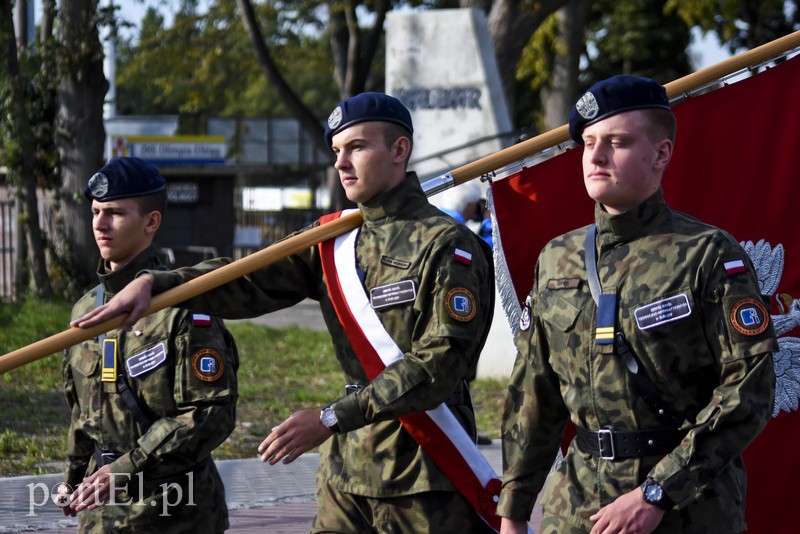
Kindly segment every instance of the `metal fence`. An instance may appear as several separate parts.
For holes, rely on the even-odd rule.
[[[14,279],[15,257],[15,250],[14,246],[16,234],[16,207],[12,201],[8,197],[4,189],[0,187],[0,299],[10,299],[12,295]]]

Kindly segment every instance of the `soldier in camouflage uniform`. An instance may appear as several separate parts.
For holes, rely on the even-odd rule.
[[[212,309],[225,318],[253,317],[287,307],[309,297],[319,302],[333,341],[336,356],[344,373],[342,395],[323,409],[302,410],[275,427],[259,448],[263,461],[289,463],[308,450],[321,444],[321,463],[318,475],[318,507],[312,532],[387,533],[484,532],[485,524],[397,419],[446,403],[475,441],[474,415],[465,382],[474,376],[479,355],[491,324],[494,294],[490,248],[468,229],[429,204],[415,174],[405,171],[411,151],[412,126],[409,112],[398,100],[380,93],[363,93],[341,103],[330,116],[325,137],[336,155],[336,167],[348,198],[357,203],[363,217],[355,249],[358,273],[366,295],[377,295],[385,288],[404,287],[391,302],[372,296],[370,302],[385,329],[404,355],[370,382],[332,305],[317,246],[188,301],[189,306]],[[225,264],[228,260],[212,260],[191,268],[143,276],[108,304],[108,308],[77,323],[86,326],[128,310],[134,318],[145,309],[151,292],[161,292]]]
[[[80,514],[80,531],[96,533],[125,532],[222,533],[229,525],[223,484],[211,458],[211,451],[224,441],[234,428],[237,382],[238,355],[234,340],[220,319],[170,307],[138,321],[131,330],[117,329],[64,351],[63,376],[71,420],[67,443],[68,462],[64,479],[73,498],[63,509],[66,515]],[[73,308],[72,318],[80,317],[122,289],[143,269],[163,269],[151,245],[166,207],[166,183],[155,167],[135,158],[114,158],[90,179],[84,194],[92,202],[93,232],[102,257],[98,271],[100,285],[82,297]]]
[[[661,179],[672,153],[675,123],[664,88],[649,78],[617,76],[593,85],[574,107],[570,119],[571,138],[583,146],[584,182],[590,197],[596,201],[595,225],[572,231],[549,242],[539,256],[532,290],[526,303],[516,341],[518,354],[510,383],[503,420],[504,484],[497,512],[504,518],[501,532],[526,532],[526,522],[550,469],[569,419],[576,425],[577,435],[544,491],[542,533],[615,532],[706,533],[743,531],[746,478],[741,453],[766,424],[772,409],[775,379],[771,352],[778,348],[754,271],[745,252],[729,234],[686,215],[671,211],[662,196]]]

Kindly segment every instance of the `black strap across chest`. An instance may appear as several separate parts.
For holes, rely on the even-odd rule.
[[[674,423],[680,423],[680,420],[662,399],[655,385],[639,362],[626,339],[623,332],[615,329],[613,342],[615,347],[615,352],[631,375],[634,386],[641,397],[654,411],[659,417],[663,417]],[[600,310],[603,295],[597,268],[596,237],[597,229],[596,224],[591,224],[587,232],[584,250],[588,284],[594,301]],[[613,309],[613,316],[616,317],[616,309]],[[617,299],[613,299],[615,308]]]
[[[128,383],[124,370],[124,361],[119,357],[117,363],[118,369],[118,373],[116,378],[117,392],[123,402],[141,427],[144,434],[154,421],[144,410],[139,404]],[[104,303],[104,289],[102,283],[97,287],[96,308]],[[101,333],[98,337],[98,341],[101,351],[101,356],[104,349],[105,333]]]

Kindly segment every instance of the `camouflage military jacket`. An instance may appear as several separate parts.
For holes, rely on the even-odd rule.
[[[222,532],[228,525],[223,485],[210,457],[212,450],[225,440],[234,427],[237,392],[236,372],[238,365],[238,354],[233,339],[221,320],[197,315],[182,309],[168,308],[140,320],[132,331],[113,330],[106,333],[102,341],[107,350],[116,345],[117,371],[123,374],[139,406],[152,422],[148,427],[134,416],[122,397],[112,371],[110,381],[102,381],[104,366],[98,339],[91,339],[65,350],[63,362],[63,380],[71,415],[67,446],[68,457],[65,480],[72,488],[98,469],[96,449],[115,459],[111,465],[116,487],[127,486],[127,491],[116,498],[116,502],[130,501],[129,505],[107,505],[81,513],[82,530],[94,532],[150,531],[189,532]],[[121,270],[109,272],[101,261],[99,275],[106,299],[122,288],[143,268],[161,268],[153,249],[148,249]],[[98,287],[80,298],[72,310],[72,318],[79,317],[95,307]],[[174,493],[164,501],[163,484],[177,484],[182,495],[179,499]],[[164,509],[168,503],[180,503]]]
[[[491,251],[469,229],[446,216],[427,201],[415,175],[411,174],[400,185],[359,206],[364,219],[356,245],[357,264],[363,275],[365,291],[401,281],[412,281],[416,297],[376,310],[383,325],[405,356],[369,383],[330,302],[317,247],[268,266],[186,303],[198,309],[212,307],[225,318],[253,317],[290,306],[307,297],[318,301],[332,337],[336,356],[343,371],[342,397],[333,403],[342,432],[321,446],[320,478],[347,492],[374,497],[396,496],[431,490],[454,490],[396,418],[432,408],[448,400],[466,379],[474,377],[478,358],[491,323],[494,296]],[[222,265],[221,259],[167,273],[156,273],[155,293]],[[464,288],[474,296],[475,315],[467,320],[448,311],[448,293],[454,288]],[[474,432],[474,413],[465,399],[450,407],[470,432]],[[471,264],[461,263],[455,256],[456,247],[472,254]],[[365,387],[349,395],[343,394],[346,383]]]
[[[630,212],[612,217],[598,206],[595,213],[598,232],[598,273],[603,292],[617,294],[616,321],[665,403],[670,406],[680,422],[670,425],[632,390],[631,377],[611,345],[605,350],[593,342],[598,311],[588,286],[584,250],[587,227],[551,240],[540,255],[528,304],[530,321],[523,321],[516,342],[518,353],[508,392],[503,425],[505,472],[499,514],[513,519],[527,519],[552,463],[568,418],[585,429],[647,430],[672,426],[687,432],[681,443],[669,454],[609,461],[582,452],[573,441],[544,493],[544,513],[562,518],[562,522],[590,531],[590,515],[653,476],[676,505],[661,521],[659,532],[738,532],[744,529],[745,472],[740,454],[765,425],[771,413],[774,394],[774,374],[771,352],[778,348],[749,257],[729,234],[668,208],[660,191]],[[745,303],[762,311],[761,329],[745,326],[735,312]],[[725,268],[729,261],[741,268]]]

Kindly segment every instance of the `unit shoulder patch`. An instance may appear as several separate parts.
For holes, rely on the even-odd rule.
[[[445,307],[449,315],[455,320],[463,322],[467,322],[473,319],[476,314],[476,306],[475,299],[472,293],[466,288],[459,287],[451,289],[446,295],[445,300]]]
[[[769,313],[764,304],[755,298],[742,298],[732,306],[729,319],[734,329],[740,333],[747,336],[755,336],[762,333],[768,328],[770,319]]]
[[[200,380],[206,382],[212,382],[217,380],[223,375],[224,369],[224,363],[222,358],[214,349],[207,348],[196,351],[191,360],[191,368],[194,375]]]

